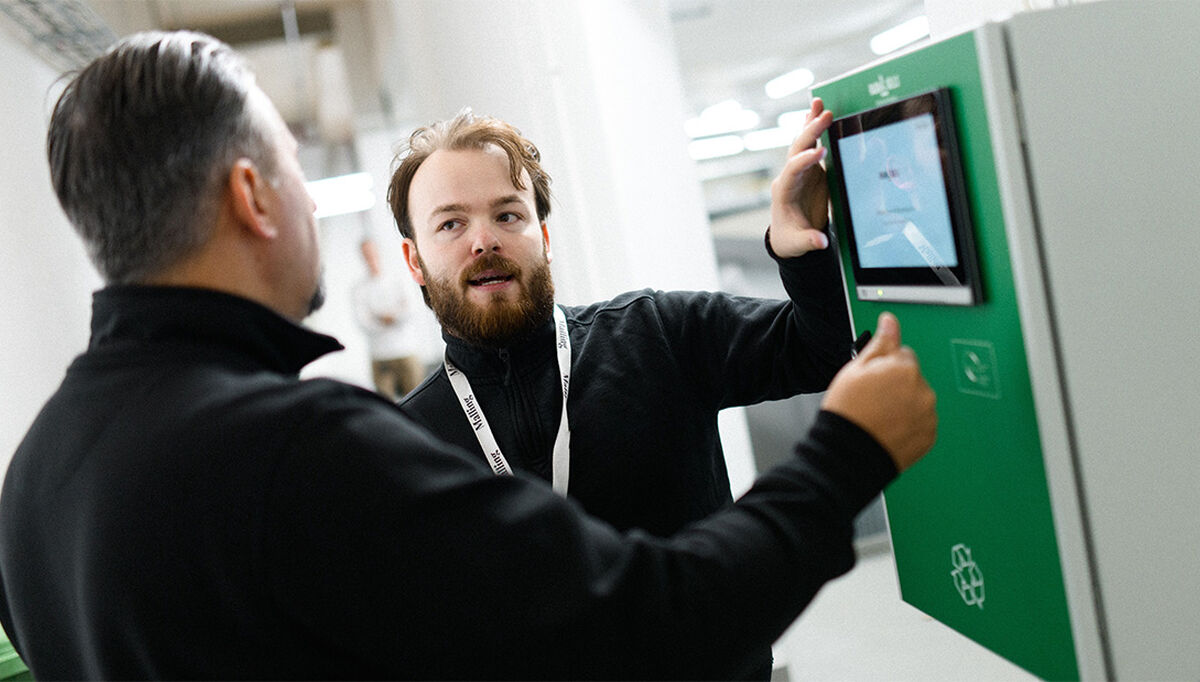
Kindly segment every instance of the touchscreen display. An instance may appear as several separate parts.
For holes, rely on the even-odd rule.
[[[833,164],[846,236],[860,299],[973,305],[979,297],[979,286],[970,220],[948,89],[925,93],[835,120],[829,131]]]
[[[854,227],[857,253],[861,266],[869,268],[892,267],[957,266],[949,208],[932,114],[922,114],[838,140],[848,202]]]

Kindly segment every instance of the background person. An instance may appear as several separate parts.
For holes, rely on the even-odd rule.
[[[380,394],[395,401],[417,386],[427,373],[418,353],[420,341],[408,290],[412,285],[405,279],[382,268],[377,244],[371,238],[364,238],[359,245],[367,273],[352,289],[352,301],[356,320],[366,335],[371,362],[373,383]]]
[[[48,147],[53,184],[62,206],[107,284],[94,295],[91,340],[35,421],[11,461],[0,500],[0,621],[36,678],[724,678],[742,673],[757,650],[777,637],[825,582],[853,565],[852,518],[892,478],[927,452],[935,435],[934,399],[892,316],[881,316],[876,340],[835,378],[816,423],[790,460],[764,475],[739,503],[667,539],[614,531],[534,479],[496,476],[465,452],[439,441],[373,392],[328,379],[299,380],[301,366],[340,345],[297,324],[320,303],[320,262],[315,221],[291,133],[233,50],[205,35],[180,32],[133,35],[90,64],[65,89],[51,117]]]

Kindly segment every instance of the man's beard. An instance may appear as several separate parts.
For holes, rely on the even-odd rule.
[[[526,271],[506,257],[493,253],[481,257],[456,282],[448,278],[431,277],[421,262],[421,268],[425,275],[427,300],[443,328],[452,335],[474,345],[494,347],[506,347],[530,334],[549,319],[553,310],[554,292],[549,263],[543,260]],[[499,293],[484,307],[467,299],[469,280],[488,270],[498,270],[513,276],[515,282],[523,286],[515,302],[506,300]]]
[[[326,293],[324,279],[324,270],[322,269],[312,296],[309,301],[307,314],[310,315],[320,309],[324,304],[326,300]]]

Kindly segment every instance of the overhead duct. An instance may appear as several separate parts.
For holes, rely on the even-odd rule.
[[[4,20],[0,22],[42,59],[56,69],[64,72],[80,68],[102,53],[116,40],[117,36],[93,10],[80,0],[0,0],[0,15]]]

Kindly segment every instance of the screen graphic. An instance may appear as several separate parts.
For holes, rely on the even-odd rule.
[[[856,234],[856,245],[860,266],[868,268],[921,267],[945,268],[957,265],[950,214],[933,116],[927,113],[837,140],[852,221]]]

